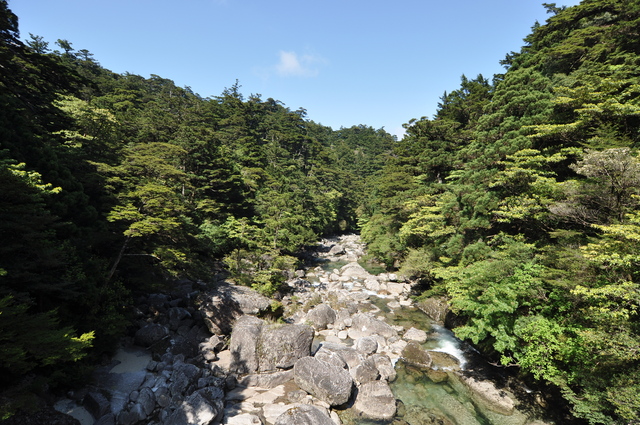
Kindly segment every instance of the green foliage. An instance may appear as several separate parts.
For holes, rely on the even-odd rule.
[[[362,217],[362,234],[372,253],[389,266],[429,284],[428,293],[446,295],[462,323],[454,331],[503,364],[518,365],[523,372],[557,387],[578,417],[595,424],[634,423],[638,420],[639,311],[638,214],[638,170],[636,154],[640,124],[638,109],[638,29],[640,6],[624,0],[586,0],[578,6],[567,8],[544,4],[552,15],[545,25],[535,25],[520,53],[511,52],[503,62],[508,70],[489,83],[480,76],[472,81],[463,76],[460,88],[444,95],[434,119],[411,120],[406,126],[408,136],[398,143],[378,177]]]
[[[0,363],[3,379],[6,383],[34,369],[55,365],[62,362],[75,362],[84,357],[94,338],[94,332],[89,332],[76,337],[71,328],[60,328],[54,312],[50,312],[33,314],[28,312],[29,308],[26,304],[17,303],[13,297],[6,296],[0,299]]]

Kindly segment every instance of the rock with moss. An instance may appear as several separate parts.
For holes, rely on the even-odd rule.
[[[424,368],[430,368],[432,364],[432,359],[429,353],[424,349],[417,343],[412,341],[408,343],[405,347],[402,352],[402,358],[404,362],[412,365]]]
[[[263,327],[256,348],[258,367],[258,372],[272,372],[278,370],[291,369],[297,360],[310,355],[314,334],[313,328],[306,325],[268,325]]]

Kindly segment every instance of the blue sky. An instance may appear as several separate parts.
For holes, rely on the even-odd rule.
[[[101,65],[118,73],[128,72],[146,77],[153,74],[173,80],[178,86],[188,86],[203,97],[216,96],[239,80],[243,95],[261,94],[263,99],[274,98],[293,110],[305,107],[309,119],[336,129],[364,123],[400,136],[403,124],[414,118],[433,116],[442,93],[458,89],[462,73],[471,78],[480,73],[489,78],[504,69],[498,64],[507,52],[519,50],[535,21],[543,23],[549,16],[539,0],[182,0],[9,0],[9,7],[17,15],[22,38],[27,39],[30,33],[41,36],[56,50],[56,39],[67,39],[76,50],[88,49]],[[576,6],[580,0],[563,0],[558,5]]]

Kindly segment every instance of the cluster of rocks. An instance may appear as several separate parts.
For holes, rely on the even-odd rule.
[[[395,274],[371,274],[356,261],[364,254],[364,246],[354,234],[320,243],[317,255],[321,260],[342,263],[343,267],[327,270],[321,267],[297,271],[287,283],[290,291],[281,301],[285,316],[277,322],[260,318],[262,312],[273,310],[273,302],[250,289],[221,281],[213,287],[187,283],[174,295],[153,294],[138,302],[138,328],[131,342],[150,351],[154,356],[141,370],[127,375],[114,373],[113,363],[97,373],[95,386],[83,395],[85,405],[100,425],[184,425],[188,424],[263,425],[338,425],[352,422],[354,418],[388,421],[398,417],[398,404],[389,384],[396,379],[395,363],[401,361],[425,371],[432,381],[440,382],[456,376],[454,384],[479,392],[477,397],[493,411],[503,415],[513,415],[515,403],[513,399],[487,382],[474,380],[461,374],[458,359],[445,353],[425,350],[422,344],[431,336],[423,330],[387,324],[380,308],[369,299],[373,295],[386,298],[389,309],[414,308],[410,298],[411,284]],[[448,423],[445,418],[436,418],[434,423]]]
[[[218,353],[218,360],[212,363],[234,378],[236,387],[227,393],[223,424],[341,424],[343,419],[364,418],[376,421],[390,421],[397,417],[397,403],[389,384],[396,379],[395,363],[400,360],[425,370],[430,378],[436,382],[449,379],[449,375],[461,369],[458,359],[444,352],[424,350],[421,345],[431,336],[423,330],[387,324],[381,311],[370,299],[372,295],[387,298],[386,305],[392,309],[413,307],[410,297],[411,284],[395,274],[371,274],[356,261],[363,255],[363,246],[356,235],[348,235],[335,240],[325,240],[320,246],[318,257],[345,265],[337,269],[326,270],[320,266],[307,271],[298,271],[297,276],[288,282],[292,292],[282,300],[285,310],[285,323],[273,323],[250,316],[240,316],[233,329],[229,349]],[[514,401],[494,388],[496,408],[503,414],[512,414]]]
[[[255,314],[270,307],[272,301],[250,289],[221,281],[212,289],[206,285],[183,281],[172,294],[153,294],[137,300],[136,307],[137,320],[135,332],[123,341],[123,348],[113,360],[95,372],[92,385],[69,396],[83,404],[98,425],[125,425],[142,424],[159,425],[216,424],[223,419],[228,373],[210,363],[218,359],[216,353],[225,348],[234,323],[242,315]],[[138,358],[145,362],[138,367],[127,365],[131,360],[135,363]]]

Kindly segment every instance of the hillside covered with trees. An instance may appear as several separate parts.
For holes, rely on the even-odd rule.
[[[569,9],[545,3],[550,16],[545,25],[535,24],[521,51],[506,54],[503,75],[462,77],[460,87],[444,94],[434,117],[409,120],[403,141],[365,125],[335,130],[309,120],[304,109],[293,111],[275,99],[243,94],[238,82],[207,99],[162,77],[114,73],[102,67],[88,50],[76,50],[68,39],[50,43],[35,34],[21,42],[17,19],[4,0],[0,2],[0,387],[24,389],[24,375],[38,376],[29,387],[74,384],[101,354],[109,351],[125,332],[134,295],[180,279],[205,280],[224,267],[235,281],[274,297],[306,247],[323,235],[357,230],[368,244],[369,253],[390,268],[421,282],[424,297],[446,298],[456,316],[454,332],[506,368],[517,368],[522,376],[561,393],[576,417],[593,424],[624,424],[640,422],[640,162],[636,155],[640,139],[640,3],[636,0],[587,0]],[[11,411],[12,392],[5,391],[0,402],[4,414]]]
[[[594,423],[636,423],[640,418],[640,255],[640,163],[637,157],[640,129],[640,1],[588,0],[570,9],[545,4],[551,15],[546,25],[535,25],[521,51],[508,53],[503,63],[507,72],[489,79],[479,75],[475,78],[462,77],[460,88],[445,94],[434,117],[410,121],[406,126],[407,136],[398,145],[379,178],[362,219],[362,236],[369,244],[369,250],[388,265],[420,280],[429,288],[423,296],[446,296],[461,325],[454,330],[458,336],[474,343],[504,366],[518,367],[525,374],[559,388],[576,416]]]
[[[159,76],[118,75],[102,67],[87,50],[76,51],[68,40],[57,40],[54,45],[33,34],[25,43],[19,38],[18,19],[9,9],[6,1],[0,1],[0,250],[0,386],[20,384],[27,373],[47,378],[35,386],[83,382],[82,370],[124,334],[134,296],[179,279],[204,280],[225,267],[236,282],[250,285],[267,295],[274,295],[289,270],[295,270],[302,249],[323,235],[356,230],[356,212],[365,194],[367,177],[380,169],[396,139],[386,132],[362,125],[336,130],[309,121],[303,109],[292,111],[278,101],[255,94],[244,97],[237,82],[213,98],[204,98]],[[7,393],[0,404],[11,404]]]

